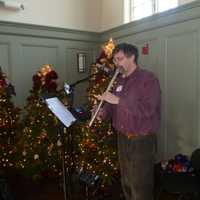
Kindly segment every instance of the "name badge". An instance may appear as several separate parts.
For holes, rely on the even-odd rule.
[[[124,86],[120,85],[116,88],[116,92],[121,92],[123,88],[123,87]]]

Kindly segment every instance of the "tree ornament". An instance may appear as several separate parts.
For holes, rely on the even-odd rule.
[[[60,139],[58,139],[57,144],[58,147],[62,146],[62,143]]]
[[[39,159],[39,155],[37,154],[34,155],[34,160],[38,160]]]

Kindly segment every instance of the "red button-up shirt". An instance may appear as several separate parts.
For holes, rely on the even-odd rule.
[[[114,105],[105,102],[104,108],[107,115],[111,116],[112,120],[113,126],[116,130],[124,134],[135,133],[139,134],[156,133],[160,125],[160,114],[161,94],[160,85],[158,80],[153,73],[143,69],[137,68],[134,72],[127,77],[123,77],[121,74],[117,79],[117,83],[114,89],[113,93],[120,97],[119,104]]]

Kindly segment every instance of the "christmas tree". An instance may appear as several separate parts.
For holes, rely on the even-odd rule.
[[[106,120],[102,121],[96,119],[91,127],[87,126],[89,122],[80,124],[75,127],[76,134],[74,134],[76,143],[76,147],[77,151],[75,155],[75,164],[78,171],[96,175],[96,177],[99,177],[101,181],[101,186],[103,187],[107,185],[112,184],[118,174],[117,148],[116,147],[116,135],[112,129],[111,122]],[[99,57],[96,61],[91,67],[91,76],[89,84],[88,92],[89,106],[91,110],[98,103],[95,97],[96,95],[101,94],[105,91],[112,77],[111,76],[115,69],[115,67],[112,61],[112,52],[114,44],[111,38],[102,48],[102,51]]]
[[[16,150],[15,148],[16,138],[17,138],[20,126],[19,119],[20,109],[14,105],[14,104],[11,99],[13,95],[15,95],[14,87],[13,86],[7,78],[5,74],[1,71],[1,67],[0,70],[0,166],[5,168],[10,167],[14,167],[15,163],[14,159]]]
[[[18,165],[19,167],[23,168],[24,172],[34,178],[45,176],[57,176],[61,174],[62,164],[62,156],[61,146],[62,148],[61,136],[58,130],[58,120],[48,108],[44,100],[46,98],[58,96],[57,83],[58,76],[56,72],[52,69],[52,66],[48,65],[43,65],[39,71],[33,76],[33,86],[30,95],[27,99],[27,103],[25,109],[27,114],[25,115],[23,132],[20,140],[18,146],[20,158]]]

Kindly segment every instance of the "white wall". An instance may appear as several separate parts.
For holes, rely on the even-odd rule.
[[[123,1],[125,0],[102,0],[102,12],[101,21],[100,30],[102,31],[107,30],[111,28],[116,27],[123,24],[124,20],[123,14],[124,16],[123,5]]]
[[[11,11],[4,8],[0,7],[0,20],[5,21],[17,22],[24,23],[58,27],[79,30],[92,31],[96,32],[108,30],[115,27],[122,25],[124,22],[124,0],[56,0],[15,0],[23,3],[25,7],[25,10],[17,11]],[[180,5],[193,1],[194,0],[179,0]],[[13,1],[11,0],[4,0],[7,1]]]
[[[25,10],[17,11],[6,10],[5,8],[0,8],[0,20],[5,21],[17,22],[24,23],[42,25],[57,27],[67,28],[71,29],[91,31],[99,31],[100,28],[99,25],[101,13],[101,0],[16,0],[23,3],[25,7]],[[8,1],[10,0],[5,0]]]

